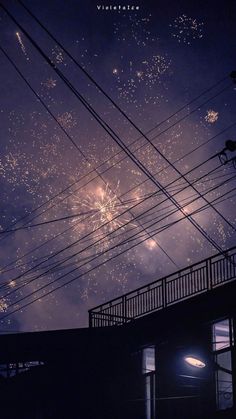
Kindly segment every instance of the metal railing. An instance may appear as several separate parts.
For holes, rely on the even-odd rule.
[[[236,246],[223,253],[218,254],[153,282],[89,310],[89,327],[103,327],[107,326],[120,325],[150,313],[164,308],[184,300],[216,288],[232,280],[236,279]]]

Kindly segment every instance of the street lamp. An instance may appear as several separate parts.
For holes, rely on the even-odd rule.
[[[192,356],[185,356],[184,358],[185,362],[194,367],[201,369],[206,367],[206,364],[200,359],[196,357]]]

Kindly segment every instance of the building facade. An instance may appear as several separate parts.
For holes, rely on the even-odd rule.
[[[46,419],[50,418],[113,419],[165,419],[236,418],[236,352],[235,348],[236,322],[236,248],[228,250],[226,254],[215,256],[95,308],[90,311],[90,327],[85,329],[5,335],[0,336],[0,391],[2,418]]]

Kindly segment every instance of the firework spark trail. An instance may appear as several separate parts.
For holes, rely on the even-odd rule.
[[[16,32],[16,36],[21,49],[27,60],[29,60],[29,58],[24,44],[22,40],[21,36],[19,32]]]

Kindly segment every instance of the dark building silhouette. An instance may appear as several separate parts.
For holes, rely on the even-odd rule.
[[[236,358],[234,341],[236,318],[236,246],[223,255],[217,255],[95,308],[90,311],[90,328],[83,329],[4,335],[0,336],[0,382],[1,418],[8,419],[89,418],[114,419],[191,419],[236,418]]]

